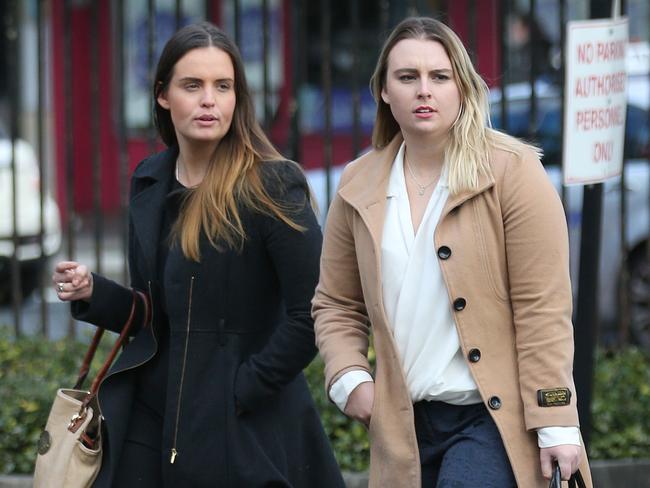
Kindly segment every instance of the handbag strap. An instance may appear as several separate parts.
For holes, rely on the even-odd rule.
[[[586,488],[586,484],[579,470],[577,470],[571,477],[569,481],[569,487],[571,488],[575,488],[577,483],[577,488]]]
[[[147,296],[143,293],[137,290],[131,289],[133,299],[128,317],[117,339],[104,363],[93,380],[90,390],[83,400],[78,413],[71,418],[67,429],[72,432],[76,432],[83,422],[86,417],[88,406],[96,396],[100,385],[112,364],[119,350],[127,342],[129,333],[132,327],[135,315],[137,299],[138,296],[142,299],[144,307],[144,328],[148,325],[151,317],[150,304]],[[95,354],[100,339],[104,329],[100,328],[96,333],[84,359],[78,380],[84,378]]]
[[[121,332],[109,355],[100,369],[91,386],[91,393],[96,393],[99,385],[103,379],[114,360],[120,347],[123,347],[128,341],[128,336],[134,320],[136,307],[136,297],[139,296],[143,302],[144,310],[144,327],[148,326],[151,318],[151,309],[148,297],[142,292],[132,289],[133,302],[127,320],[122,328]],[[78,374],[74,389],[80,389],[85,381],[97,349],[105,330],[104,328],[98,327],[87,350]]]
[[[586,485],[582,476],[578,469],[575,473],[573,473],[568,481],[569,488],[578,488],[586,488]],[[550,483],[548,488],[561,488],[561,473],[559,465],[557,462],[554,462],[554,467]]]
[[[84,357],[83,362],[78,374],[77,380],[73,388],[74,389],[80,389],[82,386],[88,374],[90,367],[90,365],[93,359],[100,341],[105,330],[104,328],[98,327],[94,335],[90,345]]]
[[[95,377],[91,385],[90,392],[91,396],[96,395],[100,385],[115,359],[120,349],[128,339],[129,333],[133,324],[135,315],[137,296],[142,298],[145,309],[145,324],[147,324],[149,314],[148,310],[149,306],[147,298],[143,293],[136,290],[132,290],[133,296],[133,300],[128,318],[121,331],[119,336],[102,366]],[[88,404],[90,400],[88,397],[84,403]]]

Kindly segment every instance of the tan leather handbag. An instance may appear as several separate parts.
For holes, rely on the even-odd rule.
[[[133,291],[133,300],[128,318],[108,357],[94,379],[89,392],[81,389],[103,333],[104,328],[98,328],[86,354],[75,385],[72,389],[58,389],[45,428],[39,439],[33,486],[37,488],[75,488],[90,487],[98,475],[102,460],[102,442],[101,437],[102,419],[97,398],[99,387],[115,358],[120,348],[128,342],[129,333],[134,320],[137,295],[141,297],[145,306],[145,324],[149,323],[149,307],[146,295],[140,292]]]

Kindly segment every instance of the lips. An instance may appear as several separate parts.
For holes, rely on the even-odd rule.
[[[197,120],[206,121],[204,122],[209,122],[214,121],[219,119],[213,115],[209,114],[205,114],[198,117],[197,116]]]
[[[416,108],[414,112],[417,113],[432,113],[436,111],[432,108],[433,107],[428,106],[420,106]]]

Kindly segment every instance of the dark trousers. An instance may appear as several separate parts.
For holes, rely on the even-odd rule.
[[[497,427],[483,404],[459,406],[438,402],[421,401],[414,404],[415,425],[422,472],[422,488],[505,488],[516,487],[515,479]]]

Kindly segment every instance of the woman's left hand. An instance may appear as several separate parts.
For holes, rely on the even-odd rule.
[[[553,468],[553,461],[557,460],[560,468],[563,480],[568,480],[573,473],[578,469],[581,461],[582,450],[581,446],[568,444],[561,445],[540,449],[540,458],[542,474],[547,479],[551,479]]]

